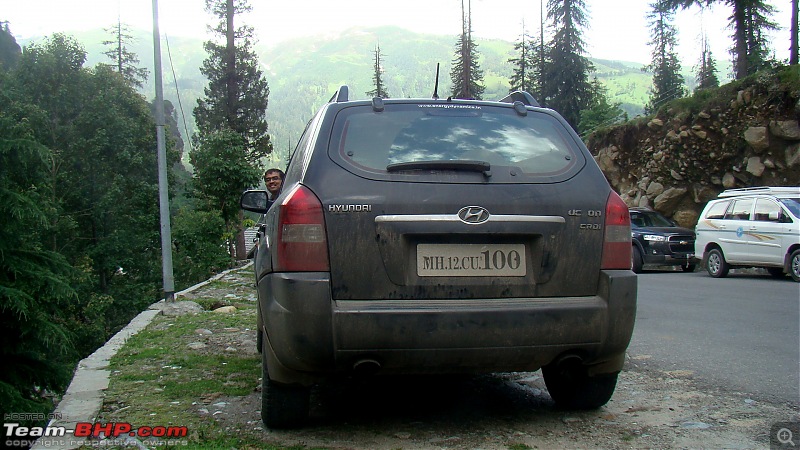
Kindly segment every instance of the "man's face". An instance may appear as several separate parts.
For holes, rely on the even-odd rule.
[[[279,192],[281,188],[282,182],[279,173],[275,172],[268,172],[265,176],[266,187],[270,194],[275,194]]]

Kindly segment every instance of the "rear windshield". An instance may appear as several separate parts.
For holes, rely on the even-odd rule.
[[[511,108],[472,105],[442,104],[405,104],[401,105],[387,105],[383,112],[375,112],[369,107],[347,108],[337,115],[334,133],[339,139],[331,143],[331,149],[347,164],[364,171],[375,173],[387,173],[403,163],[457,161],[476,161],[488,164],[492,172],[503,174],[510,171],[523,176],[557,175],[565,173],[584,160],[578,154],[575,142],[561,123],[550,115],[531,111],[525,116],[519,115]]]

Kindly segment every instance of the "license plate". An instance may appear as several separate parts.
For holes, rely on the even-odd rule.
[[[417,274],[422,277],[439,276],[491,277],[522,277],[526,275],[525,244],[417,244]]]

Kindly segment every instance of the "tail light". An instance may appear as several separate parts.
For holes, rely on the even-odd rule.
[[[601,268],[604,269],[631,269],[631,256],[632,248],[630,218],[628,207],[616,192],[612,191],[607,200],[605,218],[603,250]]]
[[[276,271],[329,271],[329,264],[326,234],[322,205],[319,199],[307,188],[301,185],[290,192],[280,207],[278,222]]]

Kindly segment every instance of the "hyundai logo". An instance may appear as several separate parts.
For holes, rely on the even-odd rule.
[[[459,219],[463,222],[469,224],[479,224],[485,222],[489,219],[490,215],[488,211],[485,208],[477,206],[468,206],[459,210],[458,215]]]

